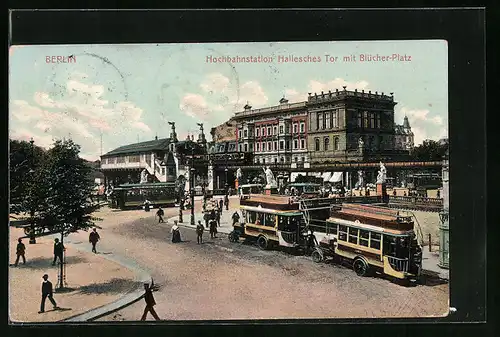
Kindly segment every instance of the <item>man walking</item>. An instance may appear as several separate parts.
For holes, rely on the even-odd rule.
[[[60,243],[58,238],[55,238],[54,249],[54,258],[52,263],[53,267],[56,263],[58,257],[61,264],[63,263],[63,253],[65,250],[65,248],[61,241]]]
[[[227,193],[224,198],[224,201],[226,210],[229,210],[229,199]]]
[[[26,250],[24,243],[22,243],[22,239],[20,238],[19,237],[18,242],[16,249],[16,255],[17,255],[14,266],[15,265],[17,268],[20,257],[22,257],[23,263],[24,264],[26,263],[25,254],[25,248]]]
[[[223,199],[220,199],[219,202],[219,212],[222,213],[223,207]]]
[[[146,319],[147,314],[149,311],[156,320],[161,320],[154,309],[154,307],[156,304],[152,291],[153,291],[154,283],[153,279],[150,286],[148,283],[144,283],[145,294],[144,295],[146,306],[144,310],[144,312],[141,318],[141,321],[145,321]]]
[[[203,234],[204,230],[204,228],[201,222],[201,220],[198,220],[198,223],[196,228],[197,238],[197,243],[200,244],[202,243]]]
[[[156,215],[157,215],[159,219],[159,223],[164,223],[163,217],[164,213],[163,209],[160,207],[159,207],[156,213]]]
[[[218,226],[220,227],[220,223],[221,215],[222,210],[219,210],[215,212],[215,219]]]
[[[93,253],[97,253],[96,249],[96,245],[97,243],[100,239],[100,235],[97,232],[95,227],[91,233],[90,233],[89,237],[89,241],[92,245],[92,251]]]
[[[237,223],[239,222],[240,217],[237,211],[236,210],[232,216],[233,226]]]
[[[210,228],[209,233],[210,231],[210,236],[213,240],[213,238],[218,238],[216,237],[217,231],[217,224],[216,220],[212,219],[211,221],[210,219]]]
[[[45,311],[45,304],[46,298],[50,298],[49,299],[52,304],[54,309],[58,308],[56,303],[54,299],[53,298],[53,288],[52,284],[48,279],[48,275],[46,274],[41,278],[43,278],[42,287],[41,289],[42,293],[42,298],[41,302],[40,311],[37,313],[44,313]]]

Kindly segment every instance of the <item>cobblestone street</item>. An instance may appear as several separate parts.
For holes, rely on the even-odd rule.
[[[203,244],[197,245],[194,230],[181,227],[183,243],[173,244],[170,240],[170,229],[173,221],[159,225],[153,211],[149,213],[141,211],[115,212],[120,218],[108,218],[110,211],[103,211],[103,238],[102,247],[135,260],[149,271],[161,288],[155,295],[157,304],[156,310],[163,320],[199,320],[297,318],[407,317],[441,316],[448,312],[448,284],[429,279],[424,284],[413,287],[404,287],[381,277],[360,278],[350,268],[333,264],[314,264],[309,257],[291,255],[278,251],[262,251],[247,242],[230,243],[224,233],[220,233],[216,239],[211,239],[206,231]],[[128,307],[100,319],[101,321],[114,320],[139,320],[145,303],[140,301]],[[177,208],[166,208],[165,219],[177,216]],[[199,202],[196,202],[195,214],[201,213]],[[187,210],[183,218],[189,224],[189,214]],[[233,208],[237,206],[237,201],[232,203]]]

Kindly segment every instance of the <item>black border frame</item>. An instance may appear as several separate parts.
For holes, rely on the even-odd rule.
[[[441,39],[448,41],[449,69],[450,206],[450,293],[450,306],[458,308],[456,313],[445,318],[369,320],[342,327],[340,331],[330,325],[353,320],[316,320],[314,329],[338,335],[346,331],[356,334],[369,329],[372,323],[392,322],[391,333],[412,335],[421,329],[409,331],[402,323],[466,322],[486,320],[486,146],[485,77],[485,10],[480,8],[466,9],[396,9],[302,10],[298,9],[280,10],[224,10],[122,11],[11,11],[9,45],[28,44],[140,43],[207,42],[237,42],[361,40],[402,40]],[[284,321],[235,321],[240,327],[264,324],[266,334],[287,333],[292,336],[299,332],[297,322],[311,334],[310,320]],[[130,323],[115,325],[95,323],[82,329],[90,331],[98,329],[103,333],[137,330]],[[178,334],[197,323],[188,321],[185,326],[178,323],[166,323],[154,326],[148,333],[167,325],[169,332]],[[205,334],[213,330],[222,322],[205,322],[202,326]],[[5,114],[5,129],[8,143],[8,114]],[[61,323],[56,323],[51,332],[62,329]],[[234,331],[238,328],[232,322],[228,328]],[[4,195],[8,195],[8,181],[6,181]],[[11,326],[17,333],[21,332],[17,326]],[[38,329],[49,325],[38,325],[33,329]],[[8,149],[3,156],[8,161]],[[8,179],[7,170],[3,176]]]

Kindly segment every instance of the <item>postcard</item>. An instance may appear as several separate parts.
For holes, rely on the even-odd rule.
[[[290,319],[349,319],[445,317],[449,312],[448,47],[444,40],[414,40],[410,41],[380,41],[77,45],[16,45],[9,49],[10,222],[9,227],[9,316],[12,323],[78,322],[211,321]]]

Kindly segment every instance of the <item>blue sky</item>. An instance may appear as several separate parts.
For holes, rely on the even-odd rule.
[[[223,123],[248,102],[255,108],[276,105],[284,95],[290,102],[306,100],[308,92],[318,92],[339,89],[345,84],[348,90],[356,89],[388,94],[393,91],[396,102],[396,123],[402,123],[404,115],[408,116],[418,145],[425,139],[439,139],[448,136],[448,104],[447,45],[444,40],[429,41],[315,42],[195,44],[91,45],[42,46],[16,46],[10,48],[9,108],[10,138],[28,140],[31,136],[39,146],[50,147],[54,139],[69,137],[82,146],[82,155],[88,159],[98,159],[101,152],[101,134],[104,153],[122,145],[169,136],[169,121],[175,121],[181,139],[197,131],[196,123],[203,122],[207,131],[213,126]],[[272,57],[272,62],[248,63],[207,63],[207,57],[260,56]],[[360,54],[390,56],[394,54],[405,55],[407,60],[360,62]],[[320,58],[321,62],[308,62],[278,63],[278,57],[302,57],[308,56]],[[47,58],[74,55],[76,61],[69,63],[47,63]],[[356,62],[346,62],[343,57],[356,54]],[[326,55],[336,56],[338,61],[326,62]]]

